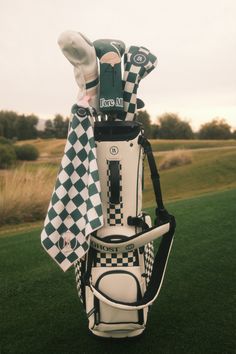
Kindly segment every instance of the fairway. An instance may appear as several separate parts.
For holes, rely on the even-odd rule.
[[[233,247],[236,225],[236,189],[171,203],[167,206],[177,219],[177,231],[162,290],[158,299],[151,309],[147,329],[144,335],[133,340],[114,341],[97,339],[88,335],[86,319],[78,300],[75,288],[73,269],[64,274],[42,249],[39,238],[40,230],[0,237],[1,296],[0,353],[48,354],[93,353],[99,354],[157,353],[190,353],[235,353],[235,323],[232,317],[235,313],[234,294],[235,284],[233,278],[235,258]]]

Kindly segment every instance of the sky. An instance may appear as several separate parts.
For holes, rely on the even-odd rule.
[[[0,0],[0,109],[16,111],[20,113],[34,113],[42,118],[52,118],[57,112],[68,117],[72,105],[76,102],[78,88],[74,79],[72,66],[62,54],[56,41],[60,33],[66,30],[80,31],[92,41],[102,38],[122,39],[126,45],[143,45],[158,57],[158,67],[140,82],[138,94],[144,101],[154,123],[157,117],[166,112],[174,112],[179,114],[181,118],[190,122],[195,131],[200,125],[217,117],[224,118],[236,130],[236,0],[145,0],[122,0],[118,1],[106,0],[93,1],[71,0],[42,0],[38,1],[28,0]]]

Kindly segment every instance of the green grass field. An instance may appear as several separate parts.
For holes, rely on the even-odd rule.
[[[236,188],[236,149],[224,148],[216,151],[212,149],[201,151],[192,150],[192,163],[167,170],[160,171],[162,189],[163,191],[164,199],[169,201],[189,198],[211,192],[229,189]],[[153,205],[153,191],[148,169],[146,167],[145,172],[145,179],[144,202],[145,207]],[[162,160],[162,156],[157,155],[156,159],[158,163]]]
[[[0,285],[1,290],[0,353],[48,354],[97,353],[107,354],[150,353],[186,353],[190,354],[213,353],[235,353],[236,344],[235,339],[235,282],[233,278],[235,267],[235,253],[233,247],[236,225],[236,189],[175,202],[168,205],[169,210],[177,217],[177,232],[163,287],[158,299],[151,309],[147,329],[142,337],[132,340],[115,341],[98,339],[88,335],[86,319],[76,294],[73,269],[64,274],[42,249],[39,238],[40,229],[13,234],[9,233],[0,237]]]

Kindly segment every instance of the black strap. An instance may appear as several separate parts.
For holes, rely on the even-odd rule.
[[[87,260],[87,264],[86,269],[83,274],[82,279],[83,284],[85,285],[89,285],[89,283],[91,275],[92,268],[94,261],[96,253],[96,250],[91,247],[90,246],[88,253]]]
[[[155,223],[156,225],[160,225],[169,221],[170,217],[169,213],[167,211],[164,206],[161,189],[160,182],[160,178],[157,167],[155,159],[153,153],[152,148],[150,143],[145,136],[141,135],[139,138],[139,144],[143,147],[148,159],[149,167],[150,169],[152,182],[155,195],[156,203],[157,206],[155,211],[156,215]]]
[[[164,276],[166,265],[167,265],[168,257],[172,243],[173,237],[174,237],[175,227],[176,226],[174,217],[170,215],[170,221],[171,227],[169,232],[163,236],[157,252],[155,257],[151,276],[147,289],[141,302],[142,303],[147,303],[153,299],[158,292],[162,284],[162,281]],[[140,303],[136,304],[139,305]]]
[[[151,173],[151,177],[154,190],[157,207],[156,208],[156,217],[155,224],[160,225],[167,222],[170,222],[170,229],[167,233],[162,236],[162,239],[155,257],[151,276],[146,290],[142,298],[137,301],[132,303],[128,303],[119,301],[115,301],[109,298],[107,295],[100,292],[100,295],[104,296],[108,300],[112,301],[114,307],[114,304],[123,305],[130,307],[129,308],[141,306],[145,306],[152,303],[155,300],[159,293],[167,264],[169,252],[170,252],[175,230],[176,225],[174,216],[170,215],[165,208],[162,197],[160,182],[160,178],[155,161],[150,143],[144,136],[140,136],[139,140],[139,144],[143,146],[144,150],[147,155],[149,166]],[[95,290],[99,292],[98,288]]]
[[[170,252],[175,230],[175,220],[173,216],[170,216],[170,228],[169,232],[163,235],[160,245],[155,257],[151,276],[146,290],[142,298],[132,303],[128,302],[118,301],[111,298],[102,292],[95,286],[95,288],[98,293],[97,297],[99,298],[99,295],[101,295],[107,300],[111,301],[111,305],[115,307],[124,305],[130,310],[139,307],[143,308],[147,306],[152,304],[157,297],[159,293],[161,287],[165,272],[166,266],[167,266],[168,256]],[[91,290],[93,291],[93,288],[90,283]]]

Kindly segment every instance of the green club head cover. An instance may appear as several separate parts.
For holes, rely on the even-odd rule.
[[[100,111],[106,113],[116,112],[123,111],[123,92],[122,85],[121,62],[121,58],[124,53],[125,49],[125,43],[119,40],[107,39],[100,39],[93,42],[96,52],[96,54],[99,59],[100,63],[100,95],[99,99]]]

